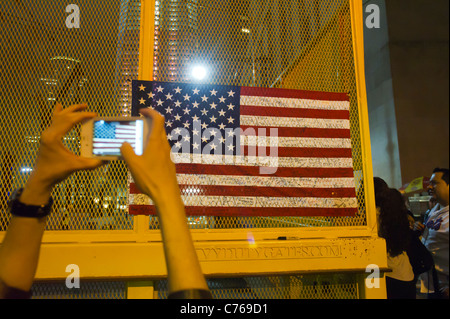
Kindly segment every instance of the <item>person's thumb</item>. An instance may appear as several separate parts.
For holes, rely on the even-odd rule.
[[[89,158],[82,158],[80,156],[80,159],[82,159],[82,169],[86,169],[91,170],[95,169],[107,163],[107,161],[103,161],[99,159]]]
[[[132,147],[128,142],[124,142],[121,147],[120,150],[123,158],[127,164],[128,164],[134,160],[137,156],[134,151]]]

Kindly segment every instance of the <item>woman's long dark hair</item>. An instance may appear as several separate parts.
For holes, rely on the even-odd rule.
[[[402,195],[397,189],[388,188],[376,194],[376,206],[379,207],[380,212],[379,217],[379,228],[378,235],[386,240],[387,250],[390,256],[394,257],[400,254],[407,249],[409,242],[410,234],[409,223],[407,215],[407,209],[403,199]]]

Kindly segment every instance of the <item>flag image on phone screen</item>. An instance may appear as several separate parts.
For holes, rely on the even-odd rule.
[[[144,124],[143,120],[127,121],[115,121],[99,120],[93,122],[93,136],[92,153],[97,156],[121,156],[120,148],[124,142],[128,142],[133,148],[137,155],[142,155],[143,150],[143,146]]]

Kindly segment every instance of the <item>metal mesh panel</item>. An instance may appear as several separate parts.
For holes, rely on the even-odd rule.
[[[358,299],[358,288],[352,275],[315,275],[287,276],[277,276],[259,277],[208,279],[207,283],[215,299]],[[33,284],[31,291],[33,299],[126,299],[127,282],[119,281],[82,281],[79,288],[67,288],[64,282],[42,282]],[[166,300],[168,293],[167,280],[155,281],[155,297]]]
[[[38,147],[40,133],[48,124],[55,101],[59,101],[65,106],[86,101],[90,110],[95,111],[101,116],[113,116],[128,115],[127,108],[131,101],[131,80],[137,78],[138,67],[140,3],[136,1],[106,1],[84,0],[78,1],[80,23],[79,28],[68,28],[65,22],[71,12],[66,13],[67,1],[18,1],[6,0],[0,2],[0,17],[1,21],[0,36],[0,110],[0,156],[2,185],[0,203],[0,230],[4,230],[8,222],[6,211],[7,199],[12,189],[23,186],[31,172]],[[49,219],[47,230],[133,229],[133,219],[127,213],[127,170],[123,162],[116,161],[92,172],[78,172],[56,187],[53,193],[55,210]],[[74,153],[79,153],[79,126],[65,138],[65,143]]]
[[[31,289],[32,295],[32,299],[126,299],[127,292],[126,282],[116,281],[102,281],[98,282],[82,281],[79,288],[66,288],[65,282],[39,283],[34,283]]]
[[[204,81],[209,83],[227,85],[288,88],[295,89],[349,93],[351,103],[350,114],[353,160],[358,201],[358,214],[354,217],[321,218],[317,217],[212,217],[193,216],[188,219],[192,228],[198,229],[209,228],[255,228],[310,227],[341,226],[358,226],[366,224],[364,190],[360,185],[362,181],[362,155],[353,52],[350,9],[348,0],[317,1],[283,0],[272,1],[243,0],[213,1],[209,0],[156,0],[155,23],[154,80],[190,82],[195,81],[192,75],[192,69],[196,66],[200,65],[207,69],[208,75]],[[150,217],[151,228],[155,225],[155,217]]]
[[[242,278],[207,279],[207,283],[212,293],[214,299],[358,299],[358,288],[352,275],[315,275],[293,276],[285,276],[252,277]],[[159,299],[166,299],[168,295],[167,281],[163,280],[156,283],[155,288]]]

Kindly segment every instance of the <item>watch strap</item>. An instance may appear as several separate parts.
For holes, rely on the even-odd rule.
[[[49,202],[45,205],[30,205],[20,202],[20,197],[23,191],[23,188],[18,188],[20,189],[15,190],[12,195],[10,199],[9,204],[10,213],[15,216],[23,217],[27,217],[38,218],[44,217],[50,214],[53,201],[52,197],[50,197]]]

